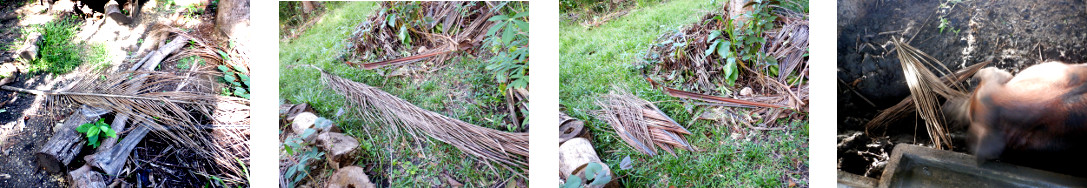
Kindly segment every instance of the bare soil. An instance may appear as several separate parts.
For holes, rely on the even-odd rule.
[[[1087,63],[1087,2],[1080,0],[1061,0],[1044,2],[1012,0],[968,0],[953,5],[940,0],[869,1],[849,0],[838,0],[838,7],[838,142],[838,170],[879,179],[894,144],[914,144],[931,146],[923,123],[910,117],[888,124],[889,129],[866,132],[863,126],[882,110],[894,105],[909,95],[897,57],[890,39],[894,36],[910,40],[909,44],[934,57],[953,70],[991,60],[990,67],[997,67],[1016,73],[1027,66],[1054,60],[1069,63]],[[953,151],[965,152],[965,127],[952,127]],[[941,31],[940,26],[944,19],[948,25]]]

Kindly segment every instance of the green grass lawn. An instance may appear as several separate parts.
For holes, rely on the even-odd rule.
[[[310,68],[286,68],[290,65],[313,65],[339,76],[380,88],[425,109],[433,111],[477,125],[500,130],[507,130],[503,122],[506,113],[492,108],[504,104],[504,97],[500,94],[492,75],[484,73],[485,63],[473,57],[459,57],[452,59],[449,66],[432,73],[427,73],[414,77],[400,77],[386,78],[372,71],[352,68],[343,63],[342,57],[347,53],[345,40],[354,32],[354,27],[381,7],[373,2],[326,2],[330,10],[315,24],[297,38],[280,42],[280,98],[296,103],[309,103],[319,112],[319,116],[332,118],[344,132],[359,139],[361,150],[356,164],[367,168],[370,177],[377,185],[399,187],[428,187],[445,184],[443,173],[471,187],[485,186],[502,183],[519,176],[502,169],[491,169],[481,162],[449,145],[434,139],[413,141],[407,138],[388,136],[386,126],[356,118],[354,114],[349,113],[333,119],[338,108],[351,109],[345,98],[322,84],[318,70]],[[326,177],[333,169],[323,167],[324,175],[319,177]]]
[[[808,121],[776,122],[787,128],[783,131],[763,131],[747,130],[749,139],[730,139],[729,126],[705,120],[698,121],[687,128],[694,134],[687,136],[688,141],[703,151],[693,152],[679,151],[676,156],[665,154],[652,157],[641,154],[621,141],[608,125],[592,117],[591,112],[601,108],[593,104],[595,98],[618,86],[648,101],[668,101],[655,104],[685,127],[692,119],[691,106],[650,87],[634,68],[635,64],[641,61],[645,51],[661,34],[674,31],[697,21],[706,13],[720,9],[720,2],[713,4],[707,1],[689,0],[675,0],[636,8],[626,15],[595,28],[587,29],[575,23],[564,21],[560,24],[560,102],[565,108],[565,112],[575,117],[586,121],[594,137],[592,142],[602,160],[608,164],[622,183],[629,186],[667,187],[665,185],[686,186],[732,187],[740,186],[780,187],[789,185],[789,178],[802,186],[807,186],[808,150]],[[634,162],[634,169],[620,170],[618,164],[626,156],[630,156]]]

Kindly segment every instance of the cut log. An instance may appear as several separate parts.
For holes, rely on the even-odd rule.
[[[27,61],[31,61],[36,59],[39,55],[39,50],[38,43],[42,40],[43,36],[37,32],[33,32],[27,36],[27,40],[24,43],[24,47],[18,50],[19,57]]]
[[[76,170],[69,172],[69,174],[72,178],[71,181],[72,187],[91,188],[102,188],[106,187],[106,182],[103,176],[97,172],[93,171],[89,166],[84,166]]]
[[[372,183],[371,183],[363,168],[358,166],[349,166],[340,169],[336,171],[334,175],[329,179],[327,187],[330,188],[373,188],[376,186]]]
[[[602,163],[588,139],[578,137],[569,140],[559,146],[559,162],[560,164],[559,169],[561,178],[565,179],[572,174],[578,174],[583,169],[585,165],[591,162]],[[610,173],[610,169],[608,169],[607,165],[602,165],[606,171]]]
[[[354,158],[355,149],[359,146],[359,142],[355,139],[347,135],[341,133],[329,132],[320,134],[317,138],[317,142],[327,154],[328,161],[332,167],[338,167],[342,164],[350,164]]]
[[[131,23],[132,20],[126,15],[122,12],[120,10],[119,5],[115,0],[111,0],[106,4],[104,5],[104,9],[109,17],[110,17],[118,23],[127,24]]]
[[[117,176],[121,170],[131,152],[142,139],[149,133],[150,129],[145,126],[140,126],[138,125],[125,136],[123,140],[113,147],[104,152],[100,151],[94,155],[93,159],[89,162],[91,165],[100,169],[105,173],[112,176]]]
[[[99,117],[96,115],[89,117],[83,114],[83,110],[76,110],[76,112],[70,115],[55,132],[53,136],[49,139],[35,155],[37,161],[39,166],[52,173],[58,173],[64,170],[67,164],[71,162],[80,151],[85,141],[81,134],[76,131],[76,128],[83,124],[96,121]]]
[[[303,137],[303,133],[308,129],[313,128],[318,118],[314,113],[304,112],[297,115],[293,120],[292,125],[292,129],[296,135],[299,135],[304,141],[311,142],[321,131],[316,132],[313,134]]]

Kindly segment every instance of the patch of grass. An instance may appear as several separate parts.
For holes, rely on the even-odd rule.
[[[307,103],[313,106],[320,116],[333,119],[343,132],[359,139],[360,149],[357,164],[368,168],[371,179],[393,187],[437,185],[443,184],[442,174],[448,174],[458,181],[473,186],[484,186],[502,182],[516,175],[503,169],[491,169],[477,159],[459,151],[454,147],[434,139],[411,140],[405,135],[395,136],[398,130],[387,129],[388,126],[357,118],[346,99],[321,83],[319,72],[308,67],[286,68],[291,65],[315,65],[335,75],[377,87],[425,109],[433,111],[477,125],[504,130],[505,111],[491,109],[504,103],[504,97],[498,94],[499,88],[492,74],[484,74],[487,63],[475,57],[457,57],[449,61],[450,65],[435,72],[418,77],[397,77],[387,78],[372,71],[358,69],[347,66],[341,58],[347,53],[345,40],[354,32],[354,27],[380,8],[375,2],[347,2],[340,4],[326,4],[329,9],[320,21],[293,40],[280,42],[280,98],[297,103]],[[338,118],[334,114],[341,108],[348,112]]]
[[[30,68],[31,72],[46,72],[56,74],[61,74],[69,72],[84,62],[83,55],[83,45],[72,41],[78,30],[78,24],[76,18],[61,18],[41,25],[35,28],[42,34],[43,39],[39,44],[41,58],[30,62]]]
[[[672,102],[678,100],[652,88],[640,75],[635,66],[655,39],[663,33],[675,31],[688,24],[697,22],[705,12],[717,9],[721,2],[709,2],[690,0],[674,0],[657,5],[633,10],[627,15],[595,28],[587,29],[571,22],[565,21],[560,24],[560,103],[566,107],[566,112],[572,116],[586,121],[588,128],[594,132],[593,144],[602,160],[611,167],[620,181],[625,185],[647,185],[651,187],[666,187],[671,184],[678,187],[697,186],[720,187],[776,187],[789,186],[786,177],[798,180],[797,184],[806,185],[808,125],[806,121],[776,122],[787,129],[783,131],[757,131],[742,129],[749,132],[746,139],[731,139],[728,126],[704,120],[688,125],[693,120],[696,107],[680,102]],[[616,87],[628,89],[632,93],[649,101],[670,101],[656,103],[660,109],[682,124],[693,133],[686,138],[702,152],[677,151],[677,156],[663,154],[653,157],[641,154],[624,143],[612,130],[610,126],[592,116],[590,112],[601,109],[594,104],[594,99]],[[619,164],[626,155],[632,158],[634,168],[620,171]]]

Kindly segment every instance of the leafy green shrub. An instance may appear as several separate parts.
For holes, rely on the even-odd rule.
[[[529,82],[528,69],[528,61],[529,49],[528,42],[529,28],[528,19],[529,11],[526,9],[511,15],[498,15],[491,18],[489,20],[497,23],[487,31],[488,38],[484,40],[491,48],[491,52],[495,53],[495,56],[488,60],[489,65],[485,69],[493,74],[495,78],[503,87],[499,88],[503,90],[510,88],[523,88],[527,87]]]
[[[29,68],[31,72],[46,72],[56,74],[63,74],[75,69],[84,61],[83,45],[73,42],[74,37],[78,31],[78,24],[75,16],[70,18],[56,20],[34,27],[42,34],[43,38],[39,44],[39,51],[41,58],[29,62]]]
[[[109,127],[109,125],[104,123],[104,119],[100,119],[96,122],[92,123],[87,123],[77,127],[77,131],[85,134],[88,139],[87,145],[97,148],[105,138],[101,138],[104,137],[117,138],[116,132]]]
[[[283,144],[284,151],[287,152],[288,156],[294,156],[298,153],[297,163],[288,167],[284,174],[283,174],[288,181],[287,187],[296,187],[298,183],[302,181],[305,177],[310,176],[310,169],[312,166],[307,165],[311,162],[320,160],[325,153],[304,142],[301,138],[306,138],[316,133],[316,129],[309,128],[297,137],[289,137]],[[331,122],[326,122],[329,120],[322,118],[318,118],[318,125],[325,124],[331,125]],[[328,123],[319,123],[323,121]]]
[[[233,96],[240,97],[248,99],[250,98],[249,87],[250,89],[250,78],[247,72],[244,68],[237,66],[232,66],[233,70],[225,65],[220,65],[216,67],[221,71],[224,72],[224,76],[222,77],[222,81],[229,84],[227,87],[222,88],[221,94],[225,96]]]

